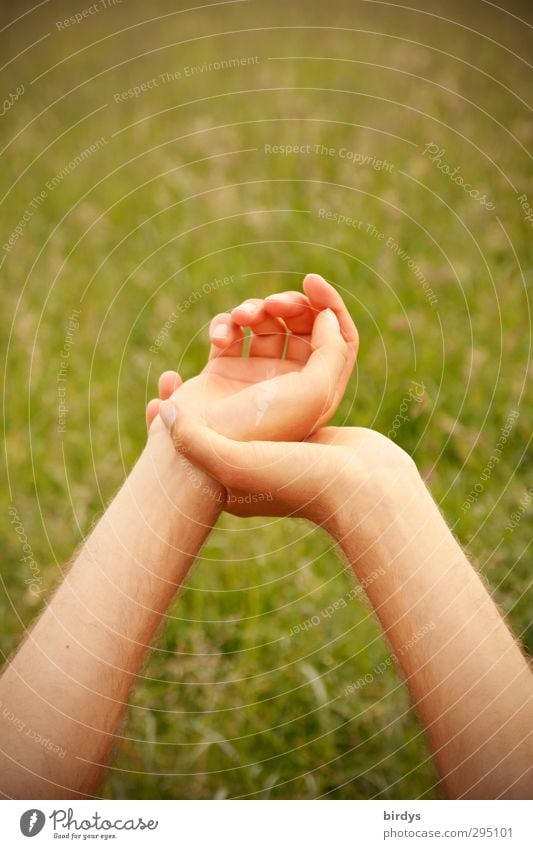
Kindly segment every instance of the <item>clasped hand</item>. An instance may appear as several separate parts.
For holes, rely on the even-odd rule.
[[[179,453],[226,489],[226,510],[240,516],[261,515],[301,515],[323,525],[337,512],[343,474],[348,466],[353,477],[354,467],[369,468],[372,457],[394,454],[388,462],[396,462],[399,449],[382,436],[364,428],[324,428],[338,408],[355,363],[358,350],[358,332],[340,294],[318,274],[308,274],[303,281],[303,293],[291,290],[263,299],[249,299],[229,313],[218,314],[210,324],[211,353],[207,365],[199,375],[183,383],[176,371],[163,372],[159,381],[159,398],[149,402],[146,419],[151,436],[167,428]],[[251,329],[251,339],[248,358],[243,355],[245,326]]]

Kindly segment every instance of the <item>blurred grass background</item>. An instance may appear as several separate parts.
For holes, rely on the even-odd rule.
[[[6,473],[0,522],[2,555],[1,632],[5,657],[17,646],[80,542],[124,478],[144,443],[144,406],[162,369],[176,367],[188,378],[203,366],[209,317],[244,298],[299,287],[303,274],[314,269],[339,287],[360,330],[359,367],[334,423],[369,426],[388,434],[405,398],[409,412],[394,436],[414,456],[436,499],[529,651],[533,645],[530,618],[531,461],[526,453],[531,436],[530,345],[531,229],[517,199],[523,192],[533,199],[530,99],[531,23],[531,4],[426,3],[421,12],[376,2],[217,3],[190,10],[182,3],[115,4],[65,29],[57,24],[84,7],[51,1],[30,12],[30,5],[1,3],[2,101],[23,84],[25,93],[1,116],[0,229],[3,246],[40,191],[47,194],[12,249],[1,251]],[[112,798],[441,798],[436,772],[406,689],[393,667],[347,697],[344,689],[388,658],[390,651],[368,606],[359,596],[330,617],[320,613],[354,588],[341,560],[321,531],[302,521],[240,521],[224,515],[167,621],[137,687],[102,794]],[[488,211],[423,155],[429,142],[445,150],[441,159],[496,206]],[[65,432],[58,432],[58,377],[72,310],[80,310],[67,362]],[[9,508],[15,506],[39,570],[40,594],[33,596]],[[101,137],[101,145],[47,191],[46,183]],[[186,68],[254,56],[254,64],[186,73]],[[340,155],[341,148],[388,163],[389,168],[354,163]],[[265,153],[265,145],[311,145],[311,154]],[[319,217],[321,208],[362,221],[358,228]],[[462,507],[494,455],[498,458],[468,510]],[[160,83],[136,96],[117,96],[156,77]],[[500,451],[502,429],[514,409],[520,413]],[[294,635],[295,627],[318,613],[321,623]],[[421,403],[409,396],[414,380],[426,387]],[[436,299],[431,304],[415,270],[425,275]],[[160,344],[155,341],[173,314],[172,327]],[[403,259],[386,243],[390,238],[406,253]],[[335,150],[316,154],[314,144]],[[232,274],[231,284],[213,283]]]

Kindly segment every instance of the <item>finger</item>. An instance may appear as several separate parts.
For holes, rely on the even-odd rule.
[[[237,357],[242,356],[242,351],[244,336],[242,329],[233,321],[230,313],[220,313],[213,318],[210,324],[209,333],[211,344],[209,359],[220,356]]]
[[[162,373],[159,378],[158,385],[158,392],[160,400],[166,400],[180,387],[183,381],[177,372],[172,370],[169,370]]]
[[[286,327],[280,320],[269,315],[264,308],[264,301],[260,299],[249,299],[232,310],[231,314],[233,321],[241,327],[249,327],[253,332],[248,356],[276,358],[282,358],[286,342]]]
[[[146,422],[147,430],[149,430],[152,423],[158,414],[161,401],[160,399],[151,399],[148,403],[146,409]]]
[[[355,353],[357,353],[357,349],[359,337],[354,323],[341,296],[334,287],[318,274],[309,274],[304,278],[303,285],[304,290],[311,304],[318,311],[330,308],[336,315],[339,322],[342,334],[347,342],[351,345],[355,346]]]
[[[306,363],[312,353],[311,342],[311,336],[308,334],[297,334],[291,333],[288,339],[286,350],[286,359],[289,360],[300,363]]]
[[[282,358],[284,353],[287,339],[287,328],[283,321],[277,318],[265,314],[262,319],[253,324],[252,329],[252,335],[249,352],[250,357]]]
[[[293,291],[286,291],[267,296],[264,300],[264,310],[270,314],[281,318],[291,325],[291,329],[297,332],[310,332],[313,320],[313,311],[308,315],[309,311],[311,307],[309,298],[303,292]]]
[[[264,317],[264,303],[262,299],[248,299],[233,309],[231,313],[232,320],[241,327],[250,327],[255,323]]]
[[[286,348],[286,358],[298,362],[306,362],[311,352],[310,340],[313,325],[317,312],[310,302],[308,297],[301,292],[289,291],[269,296],[265,300],[265,311],[272,315],[283,318],[287,327],[291,331]]]
[[[272,457],[272,443],[235,441],[223,436],[189,416],[181,415],[172,402],[165,402],[160,409],[161,418],[169,431],[175,447],[178,452],[192,463],[220,482],[227,489],[243,489],[254,492],[271,491],[285,485],[287,477],[287,463],[289,455],[294,451],[297,444],[289,443],[276,443],[274,459]]]
[[[342,334],[348,346],[348,355],[343,373],[339,376],[338,389],[332,405],[332,409],[337,406],[341,399],[353,368],[359,350],[359,337],[357,329],[340,294],[324,278],[317,274],[307,274],[303,282],[303,287],[313,306],[318,310],[329,309],[333,310],[338,319]]]

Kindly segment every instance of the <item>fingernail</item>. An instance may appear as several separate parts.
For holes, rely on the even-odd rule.
[[[177,416],[175,407],[170,401],[165,401],[160,405],[159,414],[165,425],[169,431],[172,429],[173,425],[176,420]]]
[[[271,300],[275,300],[290,301],[291,299],[289,295],[282,293],[277,293],[267,296],[265,299],[266,301]]]
[[[336,314],[329,308],[325,310],[326,318],[330,325],[338,332],[340,332],[340,325]]]
[[[227,338],[229,330],[227,324],[221,323],[216,326],[211,332],[211,338],[216,339],[223,339]]]
[[[238,307],[239,310],[245,312],[249,314],[253,314],[257,311],[257,307],[255,304],[251,303],[244,303]]]

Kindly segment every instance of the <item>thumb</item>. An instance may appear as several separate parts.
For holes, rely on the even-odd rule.
[[[334,312],[328,308],[319,313],[314,322],[311,339],[312,352],[302,372],[302,376],[315,396],[323,399],[323,413],[328,410],[339,392],[343,393],[345,386],[344,374],[349,361],[349,348],[341,333],[338,319]]]
[[[286,478],[286,452],[282,449],[283,443],[277,443],[236,441],[223,436],[206,425],[187,415],[182,415],[173,402],[167,401],[160,406],[160,416],[170,433],[171,438],[178,453],[229,489],[244,489],[258,492],[280,486]],[[292,444],[288,442],[285,447],[288,451]]]
[[[334,311],[330,307],[318,312],[314,321],[312,330],[311,343],[313,350],[329,346],[342,347],[344,342],[340,327],[339,321]]]

